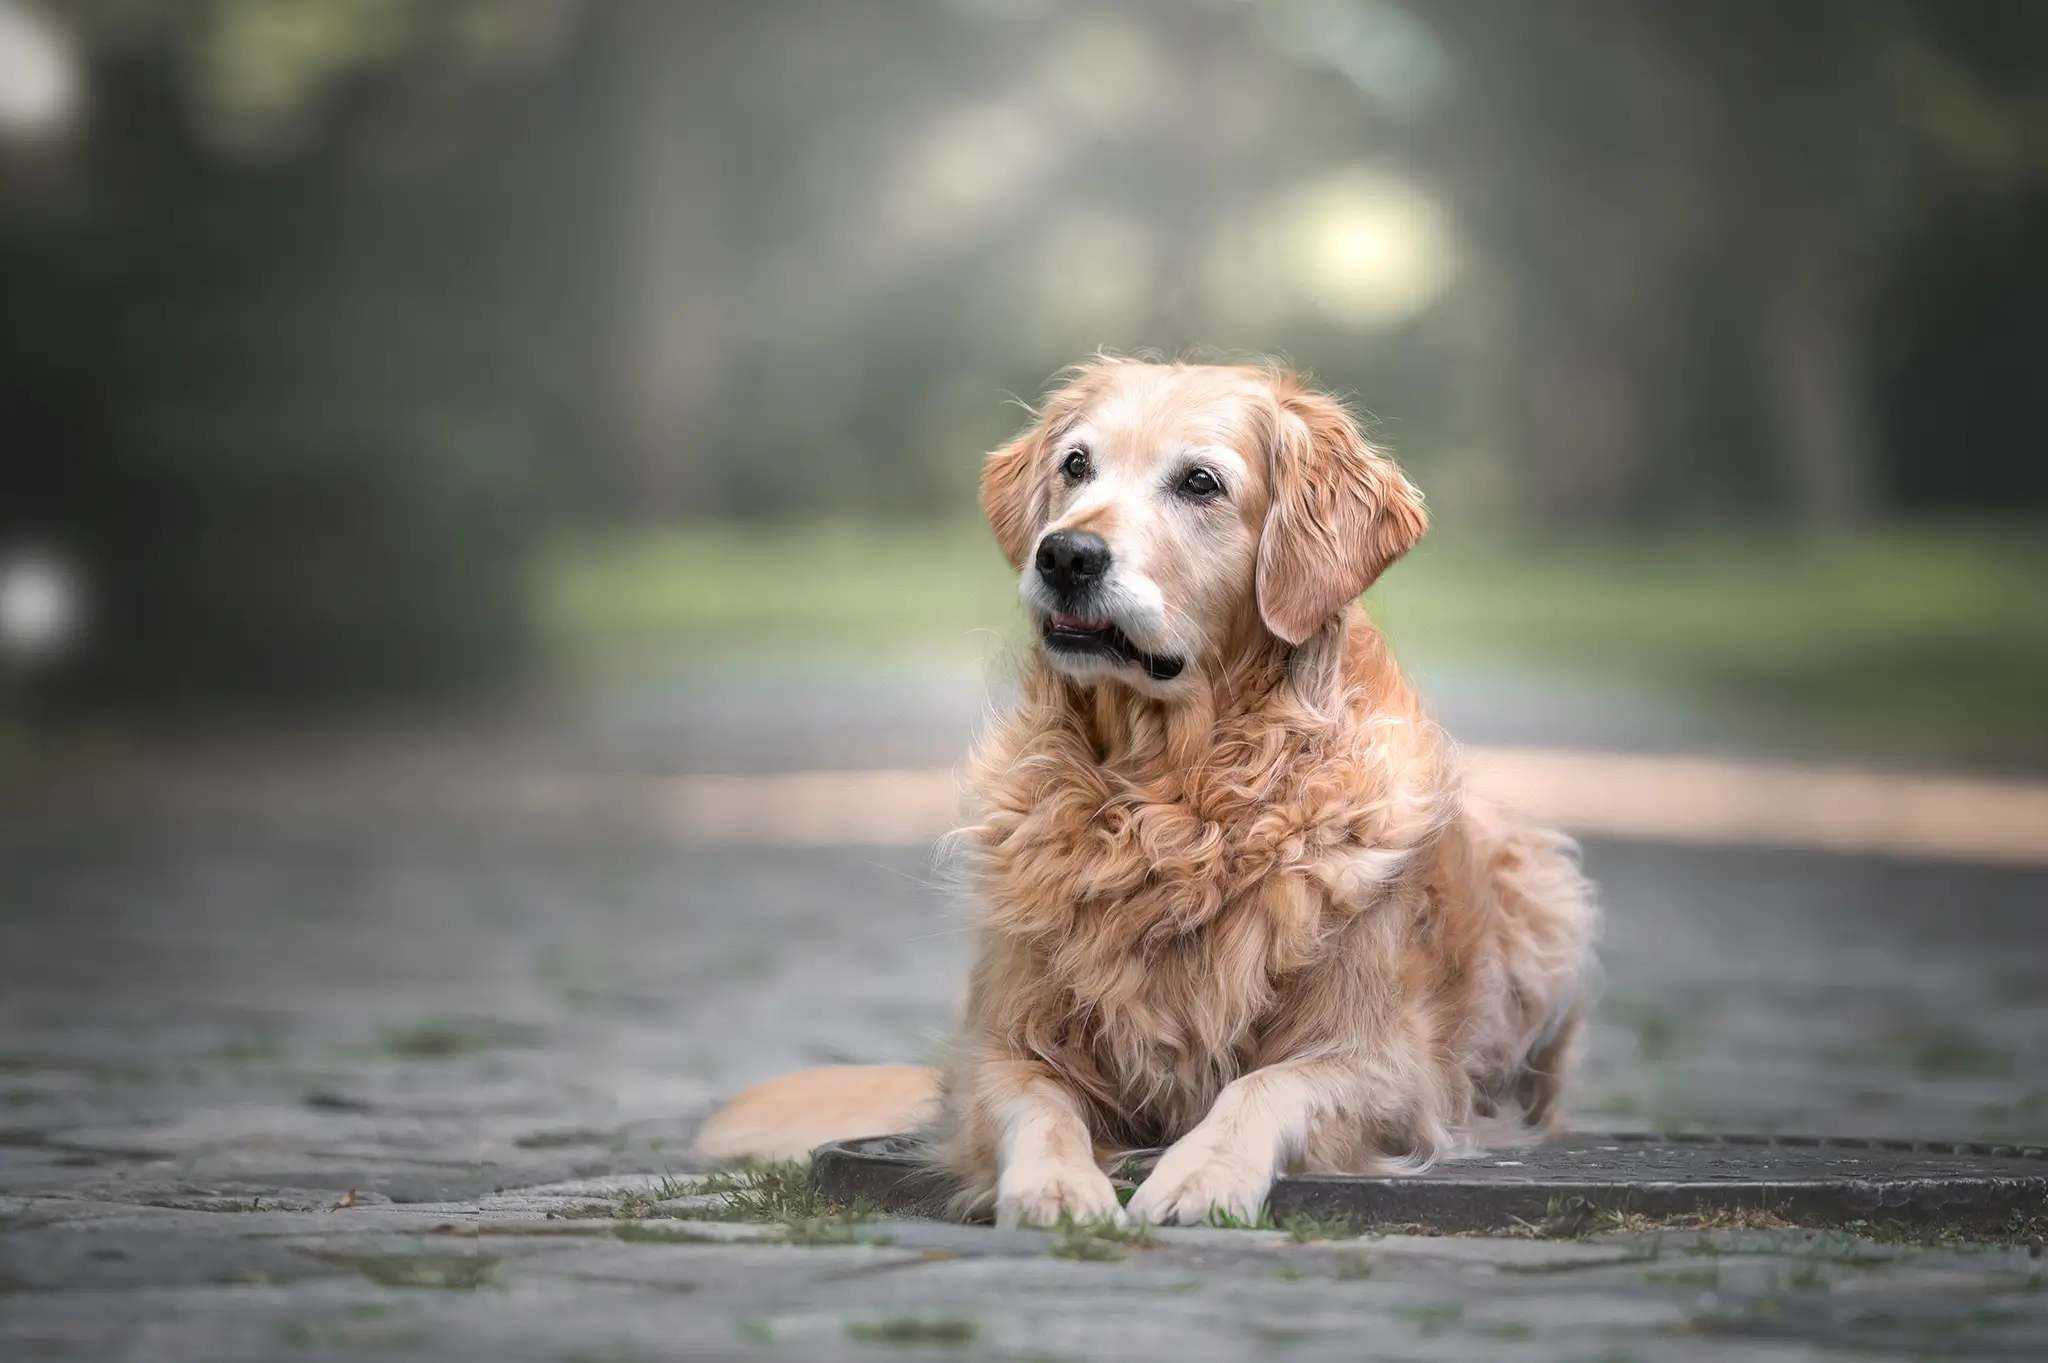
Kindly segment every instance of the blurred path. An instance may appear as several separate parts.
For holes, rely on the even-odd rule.
[[[1465,748],[1475,788],[1486,798],[1577,834],[2048,865],[2048,783],[1805,767],[1755,759],[1733,733],[1715,731],[1681,709],[1632,693],[1474,675],[1423,678],[1434,708]],[[955,772],[969,736],[1005,699],[969,676],[725,678],[650,685],[599,710],[555,756],[563,772],[502,793],[562,814],[638,821],[651,828],[699,838],[808,845],[927,843],[955,825],[960,802]]]
[[[601,817],[555,818],[508,803],[403,798],[462,762],[506,778],[636,772],[916,768],[952,762],[980,703],[973,687],[939,680],[769,681],[652,691],[565,727],[507,736],[484,753],[418,745],[298,758],[239,801],[215,798],[248,770],[223,757],[141,791],[86,788],[0,809],[0,1352],[12,1357],[269,1358],[309,1340],[337,1355],[479,1357],[824,1356],[852,1347],[841,1326],[880,1312],[970,1317],[995,1354],[1024,1354],[1033,1328],[1063,1357],[1129,1357],[1138,1339],[1189,1357],[1240,1357],[1287,1329],[1303,1357],[1355,1349],[1360,1329],[1423,1356],[1471,1357],[1488,1319],[1522,1340],[1521,1358],[1715,1356],[1693,1322],[1768,1299],[1789,1346],[1884,1352],[1860,1299],[1788,1287],[1802,1260],[1712,1289],[1599,1266],[1528,1295],[1472,1241],[1382,1248],[1378,1276],[1349,1285],[1268,1240],[1188,1240],[1120,1266],[1044,1260],[1039,1241],[966,1240],[935,1257],[904,1251],[622,1244],[544,1214],[603,1202],[615,1181],[686,1169],[687,1136],[716,1099],[744,1082],[807,1063],[930,1057],[954,1020],[968,953],[961,912],[931,880],[923,847],[756,847],[683,842]],[[1863,856],[1593,839],[1586,857],[1608,904],[1607,988],[1575,1117],[1582,1129],[1704,1127],[2039,1142],[2048,1135],[2048,870]],[[2040,1334],[2039,1299],[1996,1296],[2027,1277],[2005,1257],[1980,1255],[1826,1270],[1928,1312],[1948,1346],[1988,1352]],[[487,1258],[498,1289],[472,1297],[380,1285],[449,1253]],[[1515,727],[1503,694],[1488,741],[1556,741]],[[1059,1327],[1047,1314],[1122,1322],[1094,1333]],[[1563,1266],[1587,1246],[1523,1247]],[[1606,1263],[1640,1263],[1641,1250],[1607,1248]],[[1583,707],[1589,740],[1605,706]]]
[[[1572,834],[2048,866],[2048,784],[1746,763],[1714,758],[1623,754],[1532,748],[1465,748],[1468,787],[1481,798]],[[964,794],[956,768],[661,776],[553,775],[501,784],[489,796],[563,818],[611,820],[695,840],[783,846],[888,845],[931,842],[959,825]]]
[[[830,673],[716,673],[648,678],[605,699],[560,735],[550,754],[577,769],[652,775],[851,769],[944,768],[956,764],[982,718],[1004,703],[1007,690],[972,671],[876,672]],[[1642,753],[1741,752],[1740,736],[1648,693],[1557,679],[1423,668],[1416,681],[1448,729],[1465,744],[1548,747]]]

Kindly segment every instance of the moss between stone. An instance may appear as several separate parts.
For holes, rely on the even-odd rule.
[[[978,1324],[965,1318],[905,1316],[867,1322],[850,1322],[843,1328],[847,1337],[857,1343],[895,1346],[916,1345],[959,1346],[972,1343],[978,1335]]]
[[[322,1252],[315,1257],[352,1269],[379,1286],[394,1288],[452,1290],[474,1290],[489,1283],[500,1258],[488,1255],[424,1255],[378,1254],[354,1255]]]

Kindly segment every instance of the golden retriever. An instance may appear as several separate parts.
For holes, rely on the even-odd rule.
[[[1275,369],[1102,359],[1074,370],[1023,435],[987,459],[982,504],[1036,631],[1017,706],[980,741],[970,763],[970,822],[957,836],[979,912],[979,948],[956,1058],[944,1074],[891,1067],[818,1071],[757,1085],[706,1126],[699,1150],[723,1158],[920,1123],[955,1190],[954,1211],[1017,1225],[1096,1217],[1166,1223],[1254,1217],[1281,1173],[1404,1171],[1553,1125],[1588,990],[1596,912],[1569,840],[1485,809],[1464,790],[1455,750],[1424,711],[1356,598],[1425,531],[1423,500],[1336,400]],[[1168,1147],[1123,1210],[1106,1171],[1129,1149]]]

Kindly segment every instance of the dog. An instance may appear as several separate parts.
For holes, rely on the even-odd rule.
[[[957,1215],[1039,1226],[1092,1218],[1165,1224],[1255,1218],[1282,1173],[1402,1173],[1491,1146],[1532,1139],[1556,1125],[1593,978],[1594,899],[1570,840],[1487,807],[1464,788],[1455,747],[1428,716],[1357,598],[1425,533],[1423,498],[1338,401],[1285,370],[1100,358],[1068,373],[1022,435],[986,459],[981,502],[1035,632],[1016,703],[969,758],[969,820],[954,838],[979,914],[979,944],[956,1054],[947,1068],[843,1067],[777,1079],[740,1095],[703,1130],[703,1155],[787,1154],[825,1140],[920,1127]],[[1106,1170],[1145,1147],[1166,1148],[1124,1208]]]

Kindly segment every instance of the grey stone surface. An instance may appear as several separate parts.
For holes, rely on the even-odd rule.
[[[2030,1244],[1897,1245],[1786,1231],[1640,1232],[1571,1240],[1401,1236],[1304,1245],[1272,1232],[1172,1231],[1113,1260],[1061,1258],[1052,1234],[886,1222],[856,1228],[861,1244],[793,1245],[775,1228],[686,1220],[689,1136],[722,1094],[800,1064],[930,1057],[956,1012],[969,943],[921,848],[770,850],[675,845],[626,829],[384,799],[424,758],[455,764],[454,744],[392,764],[365,749],[294,757],[294,777],[322,798],[199,805],[106,784],[0,797],[0,1356],[12,1360],[875,1358],[1321,1357],[1595,1359],[2037,1356],[2048,1337],[2048,1294]],[[2048,1136],[2048,875],[1792,853],[1600,843],[1587,850],[1608,906],[1607,986],[1574,1119],[1581,1127],[1789,1131],[2038,1143]],[[704,769],[729,748],[769,765],[922,765],[956,749],[980,698],[940,704],[944,679],[885,704],[865,682],[803,724],[777,722],[800,689],[725,721],[721,749],[661,708],[493,741],[499,764]],[[649,1211],[687,1239],[619,1235],[618,1210]],[[807,732],[861,730],[857,747],[812,751]]]

